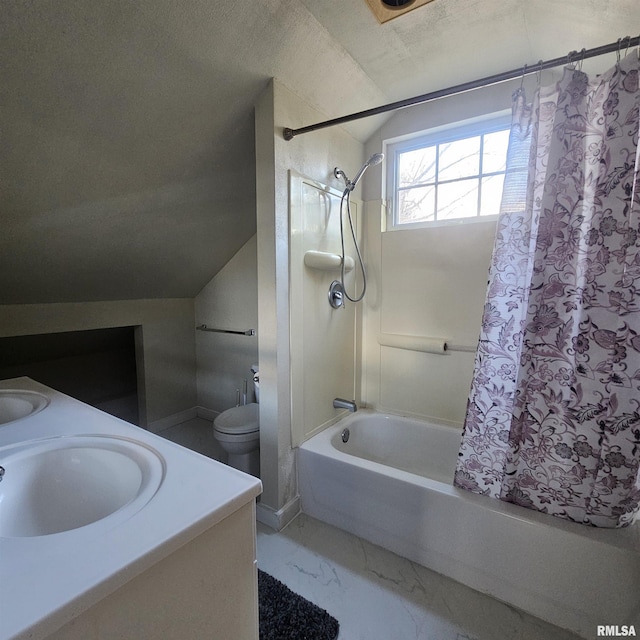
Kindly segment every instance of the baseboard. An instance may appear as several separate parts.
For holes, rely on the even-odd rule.
[[[298,495],[277,511],[259,501],[256,506],[256,516],[258,521],[276,531],[279,531],[287,525],[300,511],[300,500]]]
[[[198,417],[212,421],[221,413],[201,406],[196,407]]]
[[[201,406],[195,406],[191,408],[166,417],[151,423],[150,422],[146,429],[153,433],[158,433],[183,422],[198,417],[212,421],[221,413]]]
[[[197,410],[196,406],[166,417],[148,424],[147,429],[148,430],[153,433],[158,433],[178,424],[194,418],[198,416]]]

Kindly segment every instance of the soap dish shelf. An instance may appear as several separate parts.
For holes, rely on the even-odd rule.
[[[304,263],[307,267],[319,270],[328,271],[338,269],[340,269],[342,264],[342,259],[340,255],[332,253],[313,250],[305,251],[304,258]],[[352,257],[346,255],[344,268],[346,273],[354,269],[355,263]]]

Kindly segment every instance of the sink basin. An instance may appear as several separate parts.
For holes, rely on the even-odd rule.
[[[44,395],[37,392],[26,390],[6,390],[4,389],[0,391],[0,425],[20,419],[37,413],[46,407],[49,403],[49,399]]]
[[[155,494],[164,476],[164,462],[160,455],[152,449],[136,441],[110,436],[70,436],[23,442],[0,448],[0,464],[5,470],[0,486],[0,537],[29,537],[55,534],[98,524],[113,525],[131,516],[145,505]]]

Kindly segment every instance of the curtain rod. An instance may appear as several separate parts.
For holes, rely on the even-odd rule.
[[[298,135],[324,128],[338,125],[364,118],[428,102],[440,98],[458,94],[475,89],[500,83],[566,64],[578,63],[585,59],[615,52],[620,52],[624,48],[628,48],[640,45],[640,36],[634,37],[626,36],[613,43],[589,49],[583,49],[579,52],[574,50],[566,56],[546,61],[541,60],[536,63],[490,76],[477,80],[460,84],[444,89],[402,100],[352,114],[332,119],[297,129],[284,128],[283,133],[284,139],[288,141]]]

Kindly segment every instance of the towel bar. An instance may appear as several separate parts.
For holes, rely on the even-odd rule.
[[[256,335],[255,329],[251,329],[243,331],[241,330],[216,329],[207,327],[207,325],[203,324],[196,327],[197,330],[220,333],[241,335],[252,336]]]

